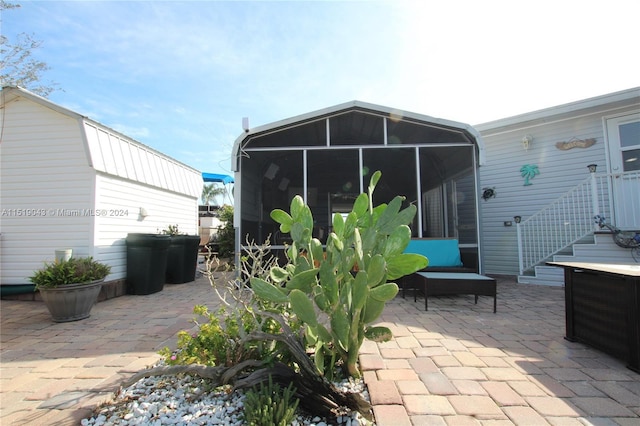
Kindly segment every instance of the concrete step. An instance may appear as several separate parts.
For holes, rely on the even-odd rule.
[[[518,283],[524,283],[537,284],[555,286],[564,286],[564,273],[562,268],[550,266],[541,265],[534,267],[534,275],[523,275],[518,277]]]
[[[631,250],[617,246],[613,240],[610,234],[596,234],[594,244],[574,244],[572,255],[563,254],[554,256],[554,261],[575,261],[586,262],[609,263],[635,263],[631,254]]]
[[[517,282],[521,284],[531,284],[560,287],[564,286],[564,279],[560,282],[546,278],[541,278],[534,276],[525,275],[517,276]]]
[[[593,235],[593,239],[585,239],[559,254],[553,256],[553,261],[562,262],[580,262],[603,263],[620,263],[633,264],[637,263],[633,258],[631,254],[631,250],[620,247],[614,242],[610,234],[604,233]],[[558,286],[564,286],[564,273],[562,268],[544,265],[540,265],[535,267],[531,275],[524,275],[518,276],[518,283],[524,283]]]

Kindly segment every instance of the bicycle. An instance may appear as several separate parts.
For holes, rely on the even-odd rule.
[[[606,223],[605,216],[596,215],[594,218],[600,228],[606,228],[610,231],[615,244],[622,248],[626,248],[631,250],[631,255],[635,262],[640,262],[640,233],[633,231],[623,231],[613,225]]]

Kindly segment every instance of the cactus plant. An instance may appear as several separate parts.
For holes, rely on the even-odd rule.
[[[299,195],[293,198],[288,212],[278,209],[271,212],[271,216],[280,226],[280,232],[291,234],[292,242],[287,249],[287,265],[273,267],[266,279],[255,277],[250,280],[256,296],[273,302],[289,304],[291,309],[306,325],[305,334],[307,344],[315,350],[314,361],[320,373],[330,375],[338,359],[348,375],[356,377],[360,375],[357,363],[358,353],[365,337],[375,341],[387,341],[393,336],[387,327],[370,326],[382,313],[385,303],[396,296],[399,287],[392,281],[426,267],[429,261],[422,255],[402,253],[412,237],[409,225],[417,212],[414,205],[401,209],[404,198],[398,195],[388,204],[373,206],[373,191],[382,174],[378,170],[372,176],[367,193],[359,194],[346,220],[338,213],[332,218],[333,229],[324,248],[318,239],[312,237],[313,217],[310,209]]]
[[[289,383],[287,387],[283,389],[278,383],[273,383],[272,376],[269,374],[267,383],[262,383],[258,386],[255,386],[245,394],[244,411],[244,421],[249,426],[283,426],[290,425],[295,418],[296,410],[299,404],[299,399],[295,397],[296,390],[293,383]]]

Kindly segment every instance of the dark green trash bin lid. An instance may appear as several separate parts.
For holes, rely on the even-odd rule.
[[[131,246],[140,247],[163,248],[167,248],[171,242],[171,236],[167,235],[160,234],[138,233],[129,233],[126,238],[126,244]]]

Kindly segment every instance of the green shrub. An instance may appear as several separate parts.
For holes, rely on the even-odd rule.
[[[268,362],[276,359],[281,362],[288,363],[290,358],[289,352],[280,350],[281,346],[279,342],[255,340],[243,342],[243,338],[253,331],[260,330],[267,333],[274,334],[281,328],[277,322],[268,318],[264,319],[255,315],[248,309],[239,309],[229,313],[223,307],[212,313],[204,305],[195,305],[193,312],[197,315],[203,317],[207,320],[201,323],[193,319],[198,329],[193,335],[185,330],[178,332],[177,351],[172,351],[167,346],[159,352],[168,365],[182,365],[197,364],[211,366],[231,366],[248,359],[256,359]]]
[[[251,348],[243,348],[239,342],[242,334],[240,330],[241,326],[244,332],[248,332],[255,328],[252,324],[253,320],[247,313],[236,315],[227,315],[222,307],[216,312],[210,312],[205,306],[197,305],[193,309],[194,314],[204,317],[206,321],[200,324],[195,318],[194,321],[198,328],[197,332],[193,334],[183,330],[178,333],[177,351],[173,352],[167,347],[161,350],[160,354],[165,357],[166,363],[170,365],[181,365],[196,364],[212,366],[221,365],[232,365],[238,358],[242,359]],[[221,317],[224,323],[219,322]]]
[[[217,241],[219,244],[219,257],[222,258],[233,257],[235,250],[235,231],[233,223],[234,210],[232,206],[226,205],[220,209],[219,217],[224,226],[217,232]]]
[[[176,225],[168,225],[162,232],[162,234],[171,236],[182,235],[183,233],[179,231],[179,227],[177,223]]]
[[[244,404],[244,419],[246,424],[250,426],[285,426],[290,424],[294,418],[299,403],[299,399],[295,397],[296,390],[291,382],[284,390],[277,384],[273,384],[271,376],[269,376],[268,384],[261,383],[258,387],[254,387],[246,393]]]
[[[67,284],[88,283],[94,281],[103,279],[110,273],[111,267],[107,265],[94,260],[92,257],[80,258],[72,258],[67,261],[57,261],[50,263],[45,263],[44,267],[33,274],[29,279],[36,286],[35,289],[44,288],[54,288],[58,286]]]

